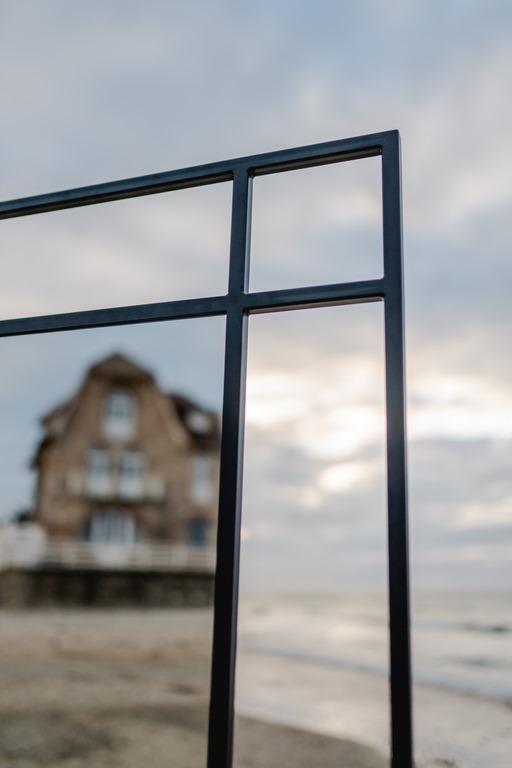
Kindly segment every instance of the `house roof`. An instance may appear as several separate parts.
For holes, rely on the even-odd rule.
[[[89,370],[87,377],[98,376],[119,380],[140,380],[154,382],[154,376],[146,369],[142,367],[129,358],[120,353],[114,353],[92,365]]]
[[[218,416],[215,412],[205,409],[184,395],[170,393],[169,398],[173,404],[179,419],[191,438],[195,446],[198,450],[207,451],[218,449],[220,444],[220,428]]]

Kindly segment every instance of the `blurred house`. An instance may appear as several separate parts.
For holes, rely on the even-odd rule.
[[[139,542],[164,542],[203,546],[215,542],[219,461],[219,425],[217,415],[185,397],[162,391],[152,374],[124,355],[113,354],[91,366],[76,394],[48,413],[42,420],[45,432],[32,462],[37,472],[37,487],[34,517],[50,538],[130,545]]]
[[[213,592],[219,465],[219,424],[217,415],[184,396],[163,392],[152,374],[124,355],[113,354],[90,367],[76,393],[41,419],[45,431],[32,461],[38,477],[33,513],[0,529],[0,605],[18,606],[47,604],[82,605],[170,605],[211,603]]]

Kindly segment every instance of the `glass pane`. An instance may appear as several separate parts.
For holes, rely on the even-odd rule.
[[[259,766],[290,765],[388,765],[389,742],[385,463],[384,388],[382,306],[373,304],[256,316],[250,319],[248,389],[236,700],[235,765],[242,767],[250,754]]]
[[[411,529],[414,724],[417,761],[422,765],[464,768],[509,767],[512,748],[512,571],[509,560],[512,549],[512,482],[510,470],[510,395],[499,376],[494,376],[491,362],[461,376],[459,359],[452,370],[447,364],[442,371],[434,361],[427,371],[422,364],[412,381],[410,418]]]
[[[0,341],[4,371],[0,385],[0,488],[0,765],[135,766],[205,768],[211,656],[220,428],[224,341],[224,319],[212,319],[22,337]],[[122,413],[132,418],[130,432],[110,432],[108,426],[113,394],[124,394]],[[194,473],[198,460],[210,471],[201,475],[202,497],[195,494]]]
[[[227,268],[229,248],[231,204],[231,184],[224,183],[103,204],[1,221],[0,226],[0,245],[3,268],[0,289],[0,318],[15,317],[164,301],[225,293],[227,289]]]
[[[382,243],[381,158],[367,159],[254,178],[251,261],[251,291],[263,290],[379,278],[383,270]]]

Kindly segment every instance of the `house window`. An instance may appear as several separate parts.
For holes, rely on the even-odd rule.
[[[135,437],[136,417],[136,409],[135,398],[131,393],[121,390],[116,390],[109,393],[106,400],[104,429],[107,437],[114,440],[127,440]]]
[[[190,497],[192,501],[198,504],[210,504],[213,500],[213,469],[212,458],[209,456],[202,455],[193,457],[190,493]]]
[[[187,543],[192,546],[204,546],[208,544],[209,523],[203,518],[194,518],[187,523]]]
[[[86,536],[87,540],[94,543],[123,544],[132,544],[136,542],[137,538],[137,526],[135,520],[129,515],[122,511],[114,509],[109,509],[97,513],[90,520],[87,527]]]
[[[109,452],[103,449],[91,449],[88,453],[87,480],[86,485],[87,490],[90,495],[96,497],[105,497],[112,491],[111,477],[111,458]]]
[[[139,498],[143,495],[144,487],[144,455],[139,451],[127,451],[122,454],[121,459],[119,481],[119,492],[122,497],[127,498]]]

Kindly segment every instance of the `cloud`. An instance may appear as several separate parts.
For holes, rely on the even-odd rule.
[[[368,467],[361,462],[348,462],[329,466],[320,476],[319,481],[320,488],[326,491],[335,493],[346,490],[367,480],[369,474]]]
[[[451,377],[448,372],[444,376],[440,374],[430,377],[426,375],[418,381],[410,399],[411,405],[409,423],[409,435],[414,439],[430,437],[462,439],[495,438],[509,439],[512,435],[512,414],[509,416],[510,400],[510,393],[496,382],[486,378],[485,374],[471,376],[466,373]]]
[[[2,140],[4,155],[0,191],[7,198],[396,127],[402,131],[403,153],[408,373],[410,412],[413,550],[423,578],[469,579],[478,568],[499,582],[501,570],[486,565],[490,553],[502,551],[508,528],[512,359],[509,353],[512,183],[510,177],[511,6],[508,2],[394,3],[363,2],[358,4],[287,2],[235,6],[231,3],[125,2],[122,16],[115,1],[92,6],[27,1],[2,5],[0,61],[4,70]],[[276,574],[287,536],[298,536],[291,572],[300,580],[381,579],[384,536],[382,307],[378,305],[250,318],[248,485],[249,546],[263,556],[262,541]],[[230,193],[209,191],[191,205],[172,195],[63,214],[1,223],[0,240],[4,270],[0,292],[1,316],[162,299],[225,291]],[[252,289],[373,276],[381,267],[378,159],[336,168],[255,180]],[[36,414],[74,385],[80,373],[101,351],[124,345],[173,384],[219,404],[223,341],[221,323],[211,331],[190,323],[183,332],[159,326],[3,341],[2,422],[31,446]],[[10,421],[9,410],[25,420],[23,430]],[[297,563],[310,562],[302,578]]]
[[[127,201],[6,221],[0,230],[0,241],[6,273],[0,289],[0,304],[4,317],[161,301],[200,295],[224,294],[227,289],[231,184],[222,184],[176,193]]]

